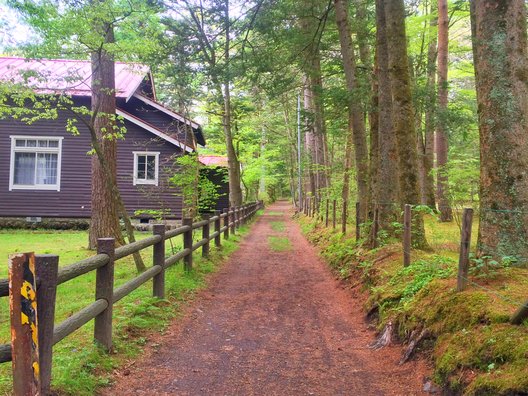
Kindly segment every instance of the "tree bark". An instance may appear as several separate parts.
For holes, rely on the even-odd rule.
[[[229,16],[229,0],[225,0],[225,12],[224,16],[225,32],[225,45],[224,49],[225,71],[225,75],[223,87],[223,102],[224,106],[223,123],[224,132],[226,143],[226,148],[228,159],[229,197],[231,206],[240,206],[242,203],[242,191],[240,183],[241,178],[240,171],[240,163],[233,144],[231,112],[230,73],[230,28],[231,24]]]
[[[368,174],[369,170],[368,155],[368,149],[366,136],[365,119],[361,106],[357,98],[357,91],[359,86],[356,75],[356,63],[348,15],[347,5],[344,0],[335,0],[336,18],[338,29],[346,81],[349,98],[348,102],[350,122],[349,134],[353,137],[356,167],[358,192],[358,200],[360,204],[360,216],[361,224],[367,220],[369,188],[368,190]],[[343,200],[348,195],[348,191],[345,191],[346,186],[344,182],[343,191]],[[350,170],[350,166],[346,167],[347,163],[345,163],[345,179]]]
[[[387,29],[389,68],[389,72],[391,83],[391,91],[393,99],[393,128],[396,138],[398,151],[401,204],[407,204],[416,205],[420,203],[420,195],[418,177],[418,164],[415,137],[414,115],[412,99],[405,25],[405,12],[403,0],[383,0]],[[427,248],[422,215],[415,211],[413,217],[413,246],[420,248]]]
[[[426,105],[425,114],[425,132],[423,164],[424,173],[423,184],[423,200],[425,204],[434,209],[436,208],[434,177],[432,172],[434,161],[435,116],[436,112],[436,96],[435,98],[436,72],[437,44],[436,35],[431,35],[431,40],[428,46],[427,65]],[[430,31],[437,25],[436,16],[430,21]],[[436,7],[431,6],[431,14],[435,11]]]
[[[448,38],[449,21],[448,17],[447,0],[438,0],[438,110],[439,114],[444,114],[447,112],[448,100]],[[448,177],[447,173],[448,155],[448,139],[446,134],[445,123],[441,118],[436,125],[437,188],[437,192],[440,215],[440,220],[444,222],[453,221],[452,212],[448,196]]]
[[[104,237],[114,237],[119,244],[124,243],[119,222],[118,206],[111,191],[106,182],[107,176],[111,179],[112,183],[116,183],[117,141],[111,136],[114,128],[114,117],[116,108],[115,101],[115,67],[113,57],[102,47],[99,51],[93,52],[91,56],[92,72],[92,94],[91,105],[92,113],[96,115],[93,124],[101,149],[101,153],[108,165],[107,175],[97,155],[92,156],[92,181],[91,204],[91,220],[89,234],[89,248],[94,250],[97,246],[97,239]],[[110,43],[114,41],[113,29],[109,23],[101,23],[100,30],[105,36],[105,43]]]
[[[528,167],[528,92],[528,78],[526,20],[526,8],[524,0],[472,0],[471,5],[473,40],[479,121],[481,174],[480,179],[480,218],[478,242],[478,251],[481,256],[490,256],[499,260],[506,256],[518,258],[524,264],[528,255],[528,178],[526,174]]]
[[[396,137],[393,130],[392,116],[393,110],[390,79],[388,65],[388,53],[386,29],[385,13],[382,0],[376,0],[376,42],[377,64],[378,96],[378,131],[379,160],[377,196],[373,203],[378,204],[379,212],[380,229],[391,230],[391,223],[397,219],[399,197],[398,164],[398,158],[396,141]]]

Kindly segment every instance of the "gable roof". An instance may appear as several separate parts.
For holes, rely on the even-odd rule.
[[[38,93],[62,93],[74,96],[91,96],[91,61],[85,60],[28,59],[13,57],[0,57],[0,78],[5,81],[26,85],[34,89]],[[149,68],[144,65],[131,63],[115,62],[115,73],[116,97],[129,99],[136,91],[145,78],[152,79]]]

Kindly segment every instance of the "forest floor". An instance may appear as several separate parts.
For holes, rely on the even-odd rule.
[[[423,395],[423,383],[430,369],[420,360],[398,365],[402,350],[399,346],[392,346],[379,350],[369,348],[376,335],[366,322],[363,308],[365,296],[351,293],[349,288],[335,278],[328,267],[301,233],[299,225],[291,220],[290,203],[280,202],[269,207],[253,226],[251,231],[221,270],[212,276],[208,288],[200,292],[183,317],[176,320],[165,332],[150,339],[143,355],[115,372],[114,386],[100,390],[103,395],[375,395]]]

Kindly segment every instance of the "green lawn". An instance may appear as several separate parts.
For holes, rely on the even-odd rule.
[[[162,301],[152,298],[152,282],[148,282],[114,306],[114,342],[116,354],[107,355],[97,349],[93,343],[93,321],[81,328],[54,347],[53,376],[52,385],[60,394],[83,395],[93,395],[96,388],[109,383],[109,371],[125,359],[138,353],[146,342],[149,332],[163,331],[170,319],[177,315],[182,302],[191,297],[196,290],[204,285],[205,275],[211,272],[223,258],[234,250],[240,237],[231,235],[229,241],[222,240],[223,249],[216,250],[212,241],[210,261],[201,259],[200,249],[194,253],[194,270],[189,274],[184,273],[180,262],[167,271],[166,278],[167,299]],[[87,231],[26,231],[0,230],[0,255],[5,263],[0,266],[0,278],[7,278],[7,258],[9,254],[19,252],[34,252],[38,254],[59,254],[59,266],[65,266],[90,256],[95,253],[86,249],[88,238]],[[95,272],[91,272],[59,286],[57,291],[56,324],[62,321],[94,301],[95,285]],[[115,285],[119,286],[136,275],[134,262],[131,256],[115,262]],[[8,298],[0,298],[0,344],[10,342]],[[0,364],[0,395],[9,394],[11,390],[11,363]],[[167,257],[182,248],[182,235],[166,243]],[[152,247],[141,251],[147,267],[152,264]],[[136,237],[140,239],[152,234],[139,232]],[[195,240],[201,239],[201,230],[195,230]],[[240,236],[247,232],[247,227],[241,227]]]

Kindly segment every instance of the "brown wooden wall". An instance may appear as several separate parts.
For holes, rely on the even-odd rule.
[[[12,120],[0,120],[0,217],[22,217],[30,216],[53,217],[90,217],[91,184],[90,180],[91,166],[91,156],[86,153],[90,150],[89,131],[79,122],[80,136],[73,136],[65,130],[67,115],[62,113],[58,120],[43,120],[30,125]],[[170,209],[170,218],[181,218],[182,206],[181,198],[175,195],[176,190],[167,186],[163,181],[167,179],[168,174],[176,171],[173,163],[174,157],[183,154],[180,149],[133,124],[125,122],[127,129],[126,139],[118,141],[118,182],[126,207],[130,214],[139,209]],[[46,136],[64,136],[62,146],[62,163],[60,191],[24,190],[9,190],[11,135]],[[141,185],[133,186],[133,151],[160,151],[160,187]]]

